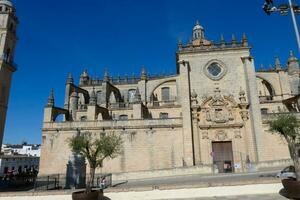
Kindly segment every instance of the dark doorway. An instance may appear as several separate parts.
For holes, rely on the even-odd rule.
[[[212,142],[212,148],[213,164],[217,166],[219,171],[219,173],[229,173],[233,172],[233,168],[234,164],[233,157],[232,142]]]

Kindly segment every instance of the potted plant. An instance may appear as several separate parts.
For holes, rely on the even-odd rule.
[[[95,171],[97,167],[103,167],[103,161],[107,158],[113,159],[119,155],[121,151],[122,141],[121,137],[111,134],[102,135],[98,138],[92,137],[92,133],[87,132],[73,137],[69,141],[69,146],[74,153],[80,154],[85,157],[88,162],[90,169],[90,176],[85,191],[80,191],[72,193],[72,200],[97,200],[99,195],[103,195],[103,191],[101,189],[100,191],[96,190],[92,190],[94,183]]]
[[[295,170],[296,180],[290,179],[283,179],[282,182],[287,194],[290,198],[300,198],[300,164],[299,160],[300,142],[300,134],[299,130],[300,128],[300,124],[295,115],[291,114],[279,114],[277,118],[274,120],[269,121],[270,129],[271,132],[277,133],[285,139],[288,145],[289,150],[291,158],[293,161]]]

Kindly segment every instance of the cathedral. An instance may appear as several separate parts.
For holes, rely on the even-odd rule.
[[[254,60],[250,53],[251,48],[245,35],[238,41],[233,35],[231,41],[225,41],[222,35],[218,43],[211,41],[205,36],[203,27],[197,22],[192,31],[192,39],[186,45],[179,41],[176,53],[176,73],[168,75],[150,76],[143,66],[139,76],[111,77],[106,69],[103,79],[91,77],[86,70],[82,71],[78,85],[74,81],[71,74],[66,80],[64,106],[58,107],[55,103],[53,90],[44,109],[44,116],[42,132],[42,146],[40,166],[40,175],[59,174],[65,174],[68,162],[72,153],[68,145],[68,138],[89,132],[98,137],[108,134],[120,135],[123,141],[122,153],[114,160],[105,160],[102,172],[118,174],[135,173],[144,173],[167,170],[198,170],[197,173],[246,172],[250,170],[287,165],[290,161],[288,148],[284,140],[275,134],[270,133],[267,122],[278,113],[299,112],[298,102],[299,92],[299,66],[298,61],[291,52],[286,65],[281,65],[279,58],[275,59],[275,64],[268,69],[255,70]]]

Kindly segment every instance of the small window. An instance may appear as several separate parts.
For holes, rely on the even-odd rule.
[[[135,97],[136,90],[135,89],[132,89],[128,90],[128,102],[131,103],[134,101]]]
[[[261,110],[261,114],[268,114],[268,109],[266,108],[262,108]]]
[[[119,118],[119,120],[128,120],[128,115],[120,115]]]
[[[169,116],[168,113],[160,113],[160,119],[168,119]]]
[[[87,116],[81,116],[80,121],[87,121]]]
[[[170,99],[170,88],[169,87],[165,87],[161,89],[162,95],[162,101],[169,101]]]

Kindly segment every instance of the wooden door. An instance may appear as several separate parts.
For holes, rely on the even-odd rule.
[[[233,169],[234,164],[233,157],[232,142],[213,142],[212,145],[212,149],[213,163],[218,166],[219,173],[228,173],[233,172],[234,167]]]

